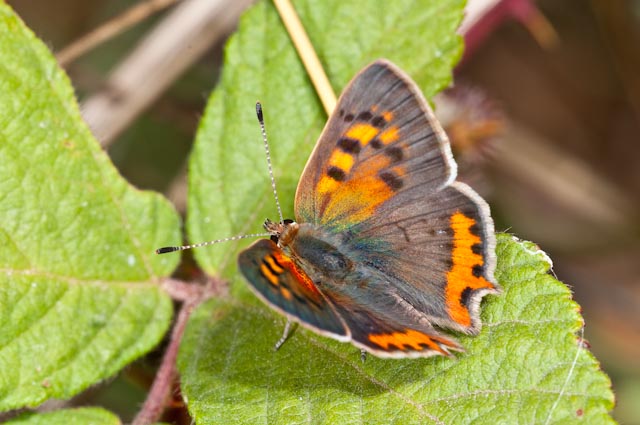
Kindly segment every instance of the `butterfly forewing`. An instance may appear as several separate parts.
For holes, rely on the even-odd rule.
[[[309,160],[301,178],[296,195],[296,217],[299,222],[308,222],[338,227],[345,227],[359,222],[377,213],[377,208],[402,190],[416,184],[427,185],[425,190],[437,190],[455,177],[455,164],[441,128],[433,116],[428,105],[413,82],[403,73],[389,62],[381,60],[373,63],[358,74],[343,92]]]
[[[272,241],[265,239],[256,242],[248,248],[240,253],[238,260],[239,268],[259,296],[270,305],[285,314],[322,333],[325,332],[337,339],[347,334],[344,325],[326,299],[304,271]]]

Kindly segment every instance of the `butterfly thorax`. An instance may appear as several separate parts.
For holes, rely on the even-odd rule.
[[[272,238],[283,251],[307,271],[315,283],[320,283],[327,278],[335,279],[345,277],[354,267],[353,262],[338,248],[341,244],[339,240],[335,240],[337,235],[322,231],[322,227],[307,223],[300,224],[291,220],[286,220],[282,223],[275,223],[267,220],[263,226],[272,236]]]

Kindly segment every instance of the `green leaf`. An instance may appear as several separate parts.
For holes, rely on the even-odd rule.
[[[614,423],[607,413],[614,405],[609,380],[576,335],[584,323],[567,287],[549,275],[550,263],[547,256],[532,243],[517,241],[507,235],[499,234],[497,252],[499,260],[496,275],[504,290],[503,295],[489,297],[483,303],[483,330],[478,337],[459,337],[467,352],[454,359],[442,358],[392,360],[370,357],[362,364],[358,349],[299,329],[277,353],[272,348],[282,329],[283,321],[275,319],[266,309],[236,300],[215,300],[198,310],[187,330],[179,365],[182,372],[182,388],[192,414],[198,423],[300,423],[434,424],[473,423],[599,424]]]
[[[176,257],[154,255],[153,248],[179,240],[179,218],[168,202],[157,194],[135,190],[120,176],[81,119],[70,83],[48,50],[23,24],[6,4],[0,3],[0,182],[0,371],[0,410],[37,405],[50,398],[67,398],[114,373],[155,346],[167,330],[172,314],[171,301],[159,287],[159,278],[170,273],[178,261]]]
[[[39,413],[29,413],[23,414],[7,423],[11,425],[108,425],[120,425],[121,422],[117,416],[112,413],[100,408],[78,408],[76,409],[65,409],[52,412],[37,414]]]

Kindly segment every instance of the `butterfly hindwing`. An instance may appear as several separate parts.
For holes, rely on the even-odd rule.
[[[340,340],[345,340],[347,333],[343,323],[327,300],[303,270],[271,240],[265,239],[256,242],[248,248],[240,253],[238,260],[239,268],[257,294],[271,306],[288,316],[319,332]]]
[[[433,355],[450,355],[451,351],[462,351],[460,345],[453,339],[444,335],[438,331],[426,320],[421,320],[418,314],[414,315],[413,309],[406,305],[403,300],[397,298],[394,304],[386,304],[387,309],[392,306],[394,310],[380,311],[373,310],[368,303],[349,302],[354,298],[345,298],[344,294],[338,295],[338,291],[329,292],[338,311],[344,319],[350,331],[352,343],[373,353],[380,357],[427,357]]]
[[[403,192],[381,208],[381,215],[373,216],[355,226],[353,230],[360,240],[374,239],[380,242],[367,252],[365,260],[384,269],[390,278],[389,291],[401,297],[426,316],[430,322],[439,326],[473,334],[480,329],[478,313],[480,301],[485,294],[499,292],[493,273],[495,266],[495,242],[492,223],[486,205],[479,196],[464,184],[457,182],[438,191],[427,195],[417,188]]]

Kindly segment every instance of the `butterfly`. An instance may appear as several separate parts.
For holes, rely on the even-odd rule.
[[[389,61],[380,59],[363,68],[345,88],[309,159],[298,184],[295,199],[295,219],[276,223],[266,220],[264,227],[272,237],[257,241],[238,255],[238,267],[255,293],[269,305],[290,319],[319,334],[352,344],[376,356],[396,358],[450,355],[452,351],[462,351],[460,344],[443,329],[473,335],[480,331],[479,306],[484,294],[499,294],[500,288],[493,277],[496,260],[494,226],[487,203],[470,187],[456,180],[457,169],[447,137],[417,85],[401,70]]]

